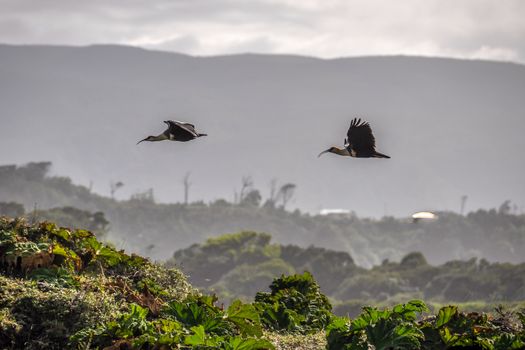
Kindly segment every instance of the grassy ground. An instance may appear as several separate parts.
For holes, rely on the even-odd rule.
[[[275,346],[276,350],[317,350],[326,349],[326,336],[325,332],[318,332],[318,333],[307,335],[291,334],[269,333],[265,333],[265,338],[269,340]]]

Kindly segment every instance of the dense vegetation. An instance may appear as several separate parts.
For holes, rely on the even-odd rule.
[[[134,304],[156,311],[164,304],[181,300],[194,291],[179,270],[162,268],[137,255],[128,255],[98,241],[91,232],[83,230],[68,230],[47,222],[31,226],[26,224],[23,220],[0,218],[0,348],[62,348],[69,344],[69,337],[78,332],[85,332],[99,323],[109,322],[118,317]]]
[[[278,277],[270,284],[270,292],[258,292],[250,305],[234,300],[228,308],[218,307],[214,296],[201,295],[192,288],[178,270],[160,267],[139,256],[126,254],[100,242],[89,231],[60,228],[49,222],[28,226],[23,220],[2,218],[0,222],[0,348],[13,349],[225,349],[229,350],[270,349],[402,349],[439,349],[472,348],[501,350],[523,348],[525,344],[525,313],[499,310],[493,315],[460,313],[455,305],[443,307],[433,316],[420,317],[429,310],[422,301],[414,300],[383,310],[367,306],[356,319],[333,316],[329,302],[310,273]]]
[[[407,254],[414,251],[422,252],[430,263],[438,264],[457,259],[484,258],[489,261],[521,263],[525,254],[525,215],[514,215],[512,205],[506,202],[495,209],[472,212],[465,216],[449,212],[439,213],[438,221],[427,223],[414,223],[410,220],[387,217],[378,220],[359,218],[354,215],[342,216],[314,216],[297,211],[291,212],[283,209],[282,203],[271,198],[263,200],[260,192],[252,186],[245,189],[235,203],[220,199],[209,203],[197,202],[190,203],[162,204],[155,203],[153,191],[138,193],[125,200],[117,200],[92,193],[88,187],[74,185],[68,177],[49,176],[50,163],[44,162],[21,166],[9,165],[0,166],[0,201],[20,203],[29,218],[48,218],[61,221],[59,217],[50,217],[44,212],[52,208],[72,207],[93,213],[102,212],[111,224],[107,229],[113,242],[130,250],[158,259],[170,258],[173,252],[221,233],[236,232],[247,228],[260,232],[270,232],[277,243],[284,244],[300,244],[303,248],[312,245],[329,249],[348,252],[359,266],[370,267],[381,264],[385,260],[398,261]]]
[[[100,242],[90,231],[59,228],[54,224],[46,222],[36,225],[27,225],[23,220],[0,218],[0,348],[19,349],[109,348],[113,349],[136,348],[171,348],[274,349],[272,343],[263,337],[263,324],[260,317],[273,307],[262,302],[252,305],[234,302],[225,310],[217,306],[215,297],[201,295],[187,283],[184,276],[177,270],[160,267],[139,256],[126,254]],[[278,334],[271,337],[275,343],[279,341]]]
[[[327,330],[327,350],[343,349],[355,350],[375,349],[379,350],[400,349],[426,349],[430,350],[445,349],[475,349],[500,350],[521,349],[525,348],[524,335],[525,313],[521,312],[513,313],[499,309],[495,315],[491,316],[478,313],[460,313],[456,306],[446,306],[440,309],[435,316],[430,316],[417,320],[417,316],[428,310],[425,304],[418,300],[412,300],[405,304],[400,304],[388,309],[379,310],[373,307],[364,307],[362,312],[356,319],[338,318],[333,319]]]
[[[294,348],[365,349],[446,349],[465,346],[487,349],[523,348],[523,313],[517,311],[525,298],[525,264],[493,263],[486,259],[471,258],[466,260],[448,259],[485,255],[490,258],[522,262],[525,245],[525,216],[511,214],[509,203],[504,203],[498,210],[480,211],[463,216],[440,212],[438,221],[415,224],[408,220],[389,218],[378,220],[360,219],[355,216],[316,216],[288,211],[271,201],[261,204],[261,197],[254,188],[234,204],[221,200],[212,203],[156,204],[152,192],[136,195],[123,202],[93,194],[87,187],[73,185],[69,179],[48,176],[50,163],[31,163],[25,166],[0,166],[0,214],[25,219],[1,219],[0,225],[0,348],[148,348],[290,349]],[[161,249],[175,251],[165,268],[136,255],[129,255],[97,239],[114,240],[124,236],[129,247],[158,257]],[[276,244],[269,234],[248,231],[209,238],[213,234],[249,226],[275,233]],[[458,312],[457,306],[443,306],[450,302],[459,303],[463,309],[490,311],[503,302],[512,312],[500,309],[491,314]],[[199,292],[218,294],[219,298],[203,295]],[[193,288],[179,270],[188,274]],[[47,220],[75,229],[64,229]],[[352,320],[334,315],[351,315]],[[417,299],[427,300],[428,307]],[[429,309],[437,316],[428,316]]]
[[[357,266],[349,254],[316,247],[303,248],[292,245],[271,244],[271,235],[252,232],[243,232],[208,239],[204,244],[195,244],[188,248],[175,252],[173,258],[167,262],[167,266],[177,266],[187,273],[192,284],[207,291],[217,293],[223,300],[231,300],[235,298],[250,300],[257,291],[266,288],[275,276],[282,274],[291,274],[310,271],[319,283],[323,292],[330,296],[335,305],[335,313],[357,315],[360,311],[361,306],[371,303],[390,304],[420,297],[437,305],[450,302],[471,303],[467,308],[474,309],[488,309],[499,303],[515,303],[525,301],[525,264],[491,263],[483,259],[479,260],[473,258],[467,261],[454,260],[438,266],[429,265],[424,256],[418,252],[409,253],[398,262],[385,261],[380,265],[367,269]]]

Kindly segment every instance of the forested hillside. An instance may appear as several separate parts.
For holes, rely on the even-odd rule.
[[[362,305],[387,305],[412,299],[422,299],[436,304],[453,303],[464,303],[466,308],[488,310],[499,304],[525,305],[525,263],[514,265],[510,264],[490,263],[484,259],[478,260],[474,258],[467,261],[453,260],[438,266],[430,265],[420,252],[409,253],[398,262],[385,261],[381,264],[368,270],[357,266],[349,254],[316,247],[301,248],[295,245],[272,244],[270,235],[251,232],[243,232],[210,239],[202,244],[196,244],[186,249],[177,251],[166,265],[179,268],[187,274],[193,285],[209,292],[217,293],[221,300],[229,301],[236,298],[250,300],[256,291],[264,289],[276,275],[311,272],[325,294],[330,297],[335,306],[335,312],[344,315],[358,316]]]
[[[521,263],[525,254],[525,216],[512,214],[512,203],[504,203],[491,210],[479,210],[463,216],[448,212],[439,213],[439,219],[433,222],[414,222],[407,218],[385,217],[377,220],[358,217],[354,215],[342,216],[314,216],[296,211],[291,212],[283,209],[281,204],[268,200],[262,201],[257,188],[251,188],[240,202],[234,203],[223,200],[217,200],[209,203],[199,202],[164,204],[156,203],[152,192],[138,193],[125,200],[117,200],[92,193],[87,187],[75,185],[69,177],[49,176],[50,163],[30,163],[22,166],[6,165],[0,166],[0,201],[9,215],[18,215],[24,212],[29,219],[53,219],[64,225],[88,227],[96,232],[105,233],[117,246],[147,255],[155,259],[168,259],[176,251],[218,235],[246,230],[270,233],[275,243],[292,244],[302,247],[314,246],[348,253],[358,266],[369,267],[382,264],[384,260],[399,261],[410,252],[420,251],[430,264],[442,264],[448,261],[476,257],[490,261]]]

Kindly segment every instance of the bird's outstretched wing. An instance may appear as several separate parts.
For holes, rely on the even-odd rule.
[[[184,122],[178,121],[168,120],[164,122],[169,125],[168,131],[173,134],[176,134],[181,132],[185,132],[190,134],[194,136],[194,137],[198,137],[198,134],[195,130],[195,126],[192,124]]]
[[[375,139],[372,133],[372,130],[368,122],[363,121],[359,118],[354,118],[351,122],[350,127],[347,133],[347,138],[345,141],[345,147],[353,150],[358,153],[366,153],[375,151]]]

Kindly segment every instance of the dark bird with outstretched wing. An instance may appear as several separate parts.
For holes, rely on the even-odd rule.
[[[332,147],[320,153],[319,156],[325,153],[334,153],[343,156],[347,156],[359,158],[390,158],[390,157],[375,150],[375,140],[369,123],[355,117],[351,122],[351,123],[347,133],[347,137],[344,141],[344,148]]]

